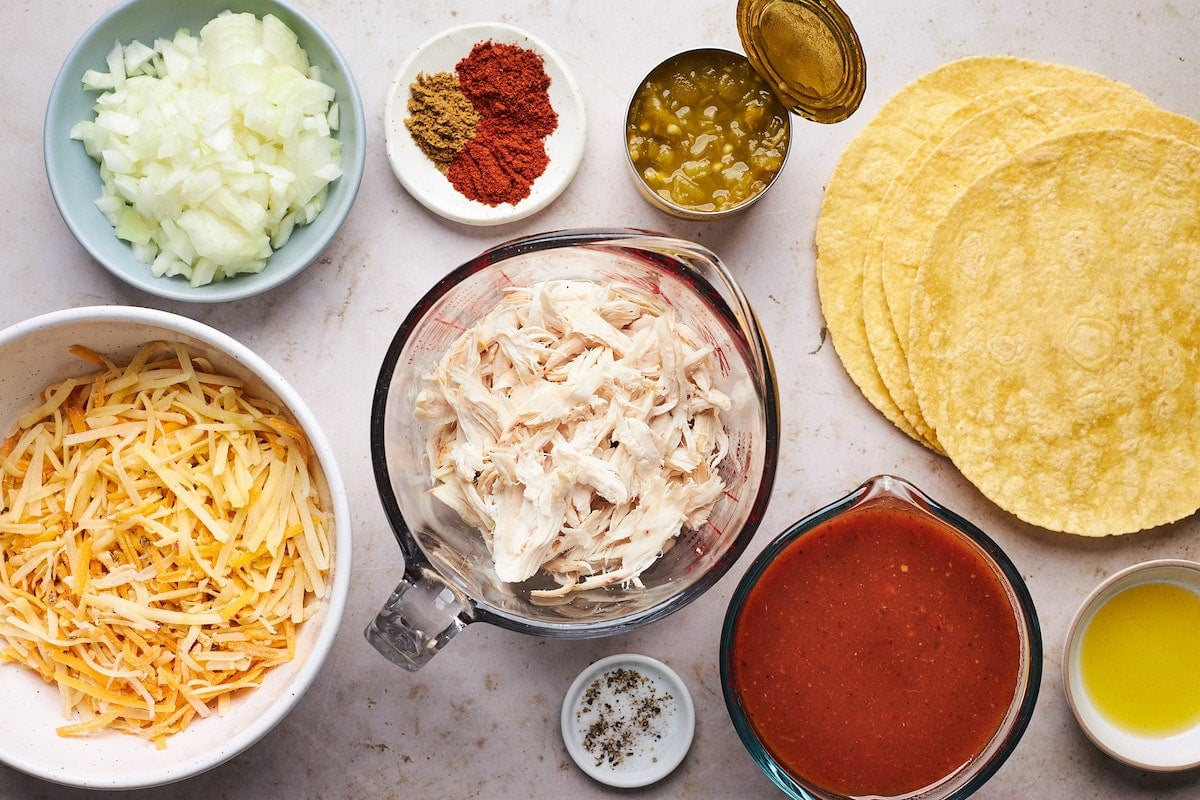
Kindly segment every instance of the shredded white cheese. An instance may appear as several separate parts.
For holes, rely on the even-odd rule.
[[[149,343],[123,367],[80,346],[71,351],[101,367],[96,373],[47,387],[42,405],[21,417],[16,430],[0,445],[0,661],[20,662],[59,687],[64,717],[75,721],[58,729],[62,735],[78,735],[106,727],[147,737],[161,747],[195,718],[223,712],[237,691],[257,686],[270,668],[294,657],[297,627],[312,615],[328,592],[330,519],[310,472],[307,439],[274,405],[246,395],[239,380],[217,374],[205,360],[192,358],[185,346]]]
[[[717,468],[727,452],[728,438],[719,416],[732,402],[713,385],[717,367],[713,349],[660,298],[629,284],[582,281],[552,281],[508,290],[501,303],[458,338],[427,379],[417,401],[416,417],[429,424],[427,455],[434,485],[430,492],[483,533],[501,581],[521,583],[544,569],[559,587],[533,591],[535,597],[549,597],[616,584],[641,586],[639,576],[665,552],[682,530],[702,528],[725,487]]]

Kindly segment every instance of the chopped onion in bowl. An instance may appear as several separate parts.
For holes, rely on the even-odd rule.
[[[197,38],[182,28],[170,39],[156,39],[151,48],[142,42],[116,43],[106,59],[108,71],[88,70],[82,79],[85,90],[99,91],[93,119],[79,122],[69,132],[99,164],[104,192],[95,202],[120,238],[130,243],[136,258],[149,264],[155,276],[184,275],[193,286],[264,269],[270,253],[286,244],[295,226],[311,223],[325,206],[329,183],[341,176],[341,144],[334,136],[339,118],[334,89],[322,81],[319,69],[311,65],[294,32],[275,16],[224,12],[206,24]]]

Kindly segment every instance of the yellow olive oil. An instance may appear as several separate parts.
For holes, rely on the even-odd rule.
[[[1084,688],[1099,712],[1113,724],[1135,735],[1170,736],[1200,722],[1200,595],[1171,583],[1148,583],[1127,588],[1111,598],[1095,614],[1083,633],[1080,645],[1080,674]]]

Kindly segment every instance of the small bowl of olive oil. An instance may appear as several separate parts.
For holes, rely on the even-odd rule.
[[[1191,769],[1200,765],[1200,562],[1162,558],[1131,566],[1108,577],[1082,603],[1069,629],[1064,650],[1064,685],[1070,706],[1083,731],[1100,749],[1120,761],[1142,769],[1163,772]]]

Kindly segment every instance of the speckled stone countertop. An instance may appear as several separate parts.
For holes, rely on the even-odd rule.
[[[663,216],[640,199],[625,172],[621,124],[628,97],[645,72],[670,53],[701,45],[739,49],[732,0],[599,1],[535,0],[296,0],[334,39],[350,62],[365,103],[369,137],[366,172],[355,207],[339,236],[312,267],[270,294],[220,307],[163,302],[126,287],[92,262],[62,222],[47,189],[40,142],[46,101],[61,62],[76,40],[113,3],[99,0],[66,3],[6,1],[0,43],[7,108],[0,121],[2,280],[0,326],[51,310],[89,304],[146,304],[193,316],[241,340],[276,366],[307,400],[333,443],[350,493],[355,536],[353,585],[342,629],[324,669],[292,714],[254,747],[202,777],[128,795],[141,798],[439,798],[510,797],[781,798],[738,741],[721,699],[717,661],[719,627],[732,589],[755,552],[790,523],[878,473],[900,474],[986,530],[1005,548],[1025,575],[1039,610],[1046,645],[1041,697],[1025,738],[978,798],[1186,798],[1200,792],[1196,774],[1148,775],[1121,766],[1099,753],[1077,728],[1062,694],[1060,666],[1063,637],[1075,607],[1100,578],[1122,566],[1154,556],[1200,557],[1200,518],[1134,537],[1087,541],[1026,527],[990,504],[947,462],[894,429],[857,391],[824,337],[814,278],[814,231],[824,186],[847,142],[894,92],[919,75],[961,55],[1002,53],[1078,65],[1129,83],[1169,110],[1200,118],[1200,7],[1193,0],[1013,2],[989,0],[843,0],[866,49],[870,82],[861,111],[844,123],[826,127],[796,119],[794,151],[771,194],[746,214],[715,224],[686,223]],[[544,641],[481,624],[471,625],[417,674],[402,672],[370,649],[361,632],[401,575],[402,559],[377,497],[368,457],[368,419],[372,389],[388,340],[414,300],[451,268],[499,241],[548,229],[626,225],[663,231],[704,243],[730,265],[757,310],[772,346],[782,395],[783,443],[776,486],[767,516],[751,549],[710,592],[668,619],[612,640]],[[436,218],[408,196],[390,171],[383,146],[383,108],[394,72],[414,47],[445,27],[472,21],[507,21],[533,32],[562,55],[584,91],[590,135],[579,175],[557,202],[536,216],[499,228],[468,228]],[[604,656],[628,650],[662,659],[684,678],[696,703],[696,735],[690,753],[675,773],[649,788],[624,793],[595,783],[572,764],[559,735],[558,716],[563,694],[583,667]],[[0,766],[0,798],[87,797]]]

